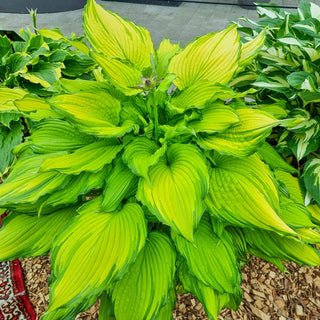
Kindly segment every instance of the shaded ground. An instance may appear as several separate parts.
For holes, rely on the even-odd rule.
[[[242,287],[243,291],[243,301],[238,311],[236,312],[225,309],[219,314],[219,320],[320,320],[320,268],[300,267],[293,263],[287,263],[286,267],[290,273],[282,273],[272,265],[254,257],[243,269],[242,275],[243,279]],[[28,290],[30,299],[33,304],[38,315],[40,317],[47,307],[49,298],[48,280],[50,273],[50,258],[46,256],[33,259],[23,259],[21,262],[24,270],[27,290]],[[174,320],[195,320],[208,319],[202,305],[191,294],[179,296],[176,310],[174,312]],[[76,320],[98,320],[98,303],[89,310],[79,315]]]

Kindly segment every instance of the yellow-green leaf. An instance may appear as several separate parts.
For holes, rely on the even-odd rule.
[[[149,234],[145,247],[142,250],[134,263],[129,269],[123,278],[115,284],[112,294],[112,299],[114,303],[114,311],[116,319],[121,320],[127,320],[156,319],[162,306],[167,302],[169,292],[174,284],[176,252],[168,236],[155,231]]]
[[[261,111],[261,110],[245,108],[240,108],[236,110],[240,118],[240,122],[223,133],[215,134],[204,134],[198,137],[198,142],[200,146],[206,149],[213,149],[223,153],[238,156],[247,156],[255,152],[263,143],[266,137],[271,133],[272,128],[282,122],[276,119],[266,112]]]
[[[214,83],[218,83],[225,84],[229,82],[238,67],[238,63],[240,52],[240,35],[238,34],[236,25],[231,25],[226,29],[217,33],[212,33],[201,37],[191,43],[180,53],[172,58],[168,68],[168,72],[176,74],[177,78],[173,83],[181,90],[201,80],[208,80]]]
[[[62,94],[50,99],[50,103],[56,112],[60,113],[73,123],[80,131],[99,136],[106,137],[122,136],[126,133],[132,130],[132,123],[124,123],[120,126],[119,126],[121,106],[119,101],[104,91],[100,90],[96,90],[93,92],[80,92],[72,94]]]
[[[34,257],[46,254],[50,250],[53,240],[76,214],[76,211],[74,207],[70,207],[52,213],[47,215],[38,216],[20,213],[11,213],[3,219],[3,225],[0,230],[0,258],[2,261],[20,258]]]
[[[226,292],[230,293],[234,293],[240,290],[241,275],[239,266],[237,260],[237,252],[231,239],[226,233],[219,237],[213,232],[210,219],[208,214],[205,214],[201,220],[198,229],[195,231],[193,244],[190,242],[173,232],[172,237],[180,254],[184,257],[187,263],[190,273],[204,284],[213,288],[218,292],[222,294]]]
[[[85,8],[83,17],[84,23],[84,32],[91,45],[97,52],[101,52],[109,58],[117,58],[123,60],[127,60],[140,70],[146,67],[150,66],[150,55],[154,55],[154,50],[152,41],[148,30],[133,23],[121,18],[118,14],[105,10],[102,6],[97,4],[94,0],[89,0]]]
[[[137,196],[160,221],[168,225],[175,231],[182,235],[191,242],[193,238],[193,232],[197,227],[204,209],[202,202],[208,191],[208,174],[205,161],[201,153],[197,147],[190,145],[174,144],[169,147],[165,156],[149,169],[150,183],[144,179],[140,179]]]
[[[103,140],[96,142],[92,143],[88,145],[78,149],[72,153],[68,154],[64,154],[47,158],[43,162],[41,166],[41,171],[48,171],[52,170],[60,172],[66,174],[78,174],[84,171],[96,172],[100,170],[107,164],[111,163],[112,161],[120,151],[123,147],[118,140],[111,139],[109,140]]]
[[[107,76],[108,80],[115,86],[125,94],[128,95],[135,95],[143,90],[135,87],[143,82],[141,79],[142,75],[141,71],[129,65],[114,58],[110,58],[99,53],[91,52],[91,56],[101,67]]]
[[[143,212],[139,205],[131,203],[125,204],[121,210],[109,213],[101,212],[101,196],[89,202],[79,210],[80,215],[74,218],[68,226],[58,237],[54,243],[51,255],[53,264],[50,288],[50,303],[47,311],[43,317],[44,320],[74,318],[80,312],[85,310],[94,303],[104,290],[108,289],[113,282],[122,278],[130,264],[134,261],[146,242],[146,225]]]
[[[251,228],[258,227],[267,230],[273,230],[280,233],[289,234],[296,234],[279,216],[277,212],[280,210],[278,193],[271,175],[264,163],[255,155],[244,159],[227,156],[222,156],[216,155],[213,160],[216,166],[212,168],[209,193],[206,199],[206,203],[211,214],[231,225]]]
[[[223,101],[217,100],[216,102],[210,103],[202,110],[201,115],[201,120],[196,120],[189,122],[189,126],[195,129],[196,132],[205,132],[209,133],[222,132],[235,125],[239,123],[240,121],[239,117],[237,113],[231,106],[225,105]]]

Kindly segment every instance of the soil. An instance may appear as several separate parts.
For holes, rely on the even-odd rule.
[[[289,273],[283,273],[271,264],[257,258],[253,257],[249,263],[243,268],[242,273],[243,280],[242,284],[243,296],[243,300],[237,312],[226,309],[223,309],[219,316],[219,320],[320,320],[320,267],[313,268],[304,266],[300,267],[293,263],[286,263],[286,267]],[[39,319],[48,306],[49,296],[48,280],[50,275],[50,256],[45,256],[32,259],[25,259],[21,260],[22,266],[24,270],[26,286],[30,299],[34,306]],[[173,312],[173,316],[175,320],[208,320],[204,309],[200,302],[190,294],[185,295],[179,295],[176,308]],[[99,301],[88,310],[78,315],[77,320],[98,320]]]

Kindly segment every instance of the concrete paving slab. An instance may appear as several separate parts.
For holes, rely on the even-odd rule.
[[[97,0],[97,2],[103,5],[106,9],[119,13],[122,17],[126,17],[130,20],[149,29],[156,46],[164,38],[168,38],[174,42],[179,42],[184,45],[191,41],[197,36],[206,34],[210,32],[215,32],[227,27],[230,21],[236,21],[242,16],[246,16],[254,20],[258,17],[256,11],[242,8],[237,5],[208,4],[204,3],[183,3],[178,7],[171,7],[130,3]],[[38,28],[50,28],[59,27],[62,32],[67,35],[74,32],[78,35],[83,34],[82,23],[82,9],[67,12],[38,14],[37,18],[38,24]],[[32,18],[27,14],[0,13],[0,26],[4,29],[19,31],[19,29],[28,27],[32,29]],[[296,5],[299,0],[277,0],[279,4],[291,2],[292,5]],[[230,0],[230,2],[236,3],[236,0]],[[215,2],[220,1],[227,1],[225,0],[215,0]],[[320,2],[320,0],[315,0],[316,2]]]

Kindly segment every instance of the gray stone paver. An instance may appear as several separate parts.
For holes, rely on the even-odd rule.
[[[229,5],[197,3],[184,3],[177,7],[160,6],[109,1],[96,0],[107,9],[119,13],[122,17],[126,17],[137,24],[148,28],[156,45],[164,38],[168,38],[174,42],[179,42],[184,45],[193,40],[196,36],[203,35],[210,32],[215,32],[227,27],[230,21],[236,21],[242,16],[246,16],[253,20],[257,19],[257,13],[253,10],[244,9],[236,5]],[[39,28],[48,28],[59,27],[63,33],[67,35],[74,31],[78,35],[83,34],[82,27],[82,10],[77,10],[73,11],[45,14],[39,14],[37,19]],[[31,17],[27,14],[18,14],[0,13],[0,26],[4,29],[13,30],[17,31],[21,28],[32,27]],[[299,0],[280,0],[276,1],[270,0],[281,4],[287,4],[296,5]],[[229,0],[229,3],[236,3],[236,0]],[[227,0],[215,0],[214,2],[223,1]],[[320,2],[320,0],[315,0],[314,2]]]

